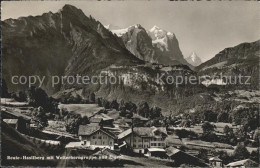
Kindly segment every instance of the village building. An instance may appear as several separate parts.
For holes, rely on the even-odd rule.
[[[179,167],[181,164],[185,164],[194,166],[199,167],[209,167],[209,165],[205,163],[205,162],[198,158],[189,154],[178,149],[173,147],[170,147],[166,149],[167,154],[168,158],[168,159],[173,160],[175,167]]]
[[[79,128],[78,135],[82,146],[97,148],[108,148],[114,150],[114,144],[116,137],[112,133],[100,126],[94,125],[80,125]]]
[[[15,129],[18,129],[18,119],[3,119],[4,122],[7,123],[7,124]]]
[[[118,140],[121,144],[125,142],[126,144],[132,148],[134,152],[139,153],[145,153],[145,149],[152,148],[164,148],[166,147],[165,140],[166,136],[167,138],[167,134],[161,131],[161,130],[154,127],[153,128],[147,127],[135,127],[127,130],[118,135]]]
[[[145,156],[150,157],[154,157],[167,158],[166,151],[164,149],[160,148],[147,148],[149,149],[145,149],[145,154],[146,152]]]
[[[213,157],[209,159],[210,166],[215,168],[219,168],[223,167],[223,163],[221,159],[217,157]]]
[[[84,159],[85,161],[88,160],[88,166],[89,167],[104,167],[104,165],[108,165],[112,166],[113,165],[118,168],[118,164],[121,156],[120,153],[117,152],[113,150],[106,148],[99,148],[85,147],[81,145],[81,142],[71,142],[65,146],[66,153],[68,153],[68,151],[76,151],[79,153],[84,153]]]
[[[115,160],[120,158],[120,154],[117,152],[113,150],[106,148],[102,148],[104,149],[100,149],[96,152],[91,155],[92,159],[105,159],[114,161]]]
[[[101,124],[105,127],[113,127],[113,125],[114,119],[107,115],[103,113],[98,113],[100,114],[97,114],[93,117],[90,118],[90,123],[97,123]]]
[[[101,126],[103,125],[103,119],[101,118],[92,117],[91,119],[90,117],[90,122],[92,125]]]
[[[12,122],[17,121],[17,125],[16,129],[20,132],[26,132],[30,129],[30,125],[32,118],[21,113],[13,111],[12,112],[7,110],[1,110],[1,116],[3,120],[6,119],[18,119],[16,120],[12,120]],[[7,121],[10,122],[11,122],[11,120]]]

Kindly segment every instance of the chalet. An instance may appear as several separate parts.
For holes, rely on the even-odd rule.
[[[118,135],[118,139],[119,143],[123,143],[125,141],[127,145],[131,147],[135,153],[145,153],[145,149],[152,148],[165,148],[165,139],[167,136],[168,135],[160,130],[161,129],[146,127],[135,127],[127,130]]]
[[[18,120],[17,125],[17,130],[20,132],[26,132],[29,128],[30,130],[30,127],[31,117],[30,117],[18,112],[5,110],[1,110],[1,115],[2,119],[16,119]]]
[[[107,148],[102,148],[104,149],[100,149],[96,152],[91,155],[93,158],[101,159],[114,160],[119,159],[120,155],[120,154],[115,151],[112,150]]]
[[[91,117],[93,118],[90,118],[90,123],[93,125],[101,126],[103,123],[102,124],[103,120],[102,118]]]
[[[18,129],[18,119],[4,119],[2,120],[10,126],[16,129]]]
[[[116,138],[112,133],[100,126],[94,125],[80,125],[79,128],[78,135],[82,146],[97,148],[108,148],[114,150],[114,142]]]
[[[152,157],[154,157],[167,158],[166,151],[164,149],[160,148],[148,148],[146,149],[145,150],[145,154],[146,152],[145,156]]]
[[[210,166],[215,168],[219,168],[223,167],[223,164],[221,159],[217,157],[213,157],[209,159]]]
[[[179,167],[182,164],[186,164],[198,167],[209,167],[209,165],[205,163],[205,162],[198,158],[189,154],[178,149],[173,147],[170,147],[166,149],[167,154],[168,158],[169,159],[174,161],[174,163],[175,167]]]
[[[225,166],[228,167],[239,167],[243,168],[252,167],[259,167],[259,164],[254,161],[250,159],[244,159],[246,160],[242,160],[230,163],[227,165]]]
[[[104,126],[109,127],[113,127],[113,125],[114,119],[107,115],[103,113],[99,113],[101,114],[96,114],[94,117],[90,118],[90,122],[93,123],[99,123],[99,125],[102,124]]]

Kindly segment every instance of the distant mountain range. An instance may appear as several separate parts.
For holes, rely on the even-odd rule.
[[[121,37],[126,47],[130,52],[138,57],[138,58],[148,62],[169,65],[174,65],[181,64],[190,65],[184,58],[180,49],[178,41],[175,35],[172,33],[159,28],[160,27],[155,26],[149,30],[145,30],[140,24],[136,24],[127,28],[121,29],[119,27],[110,25],[104,26],[119,37]]]
[[[27,76],[32,75],[47,76],[86,75],[90,76],[97,75],[104,73],[123,78],[123,84],[119,85],[73,85],[61,84],[53,88],[50,80],[45,80],[43,87],[50,95],[54,94],[58,98],[66,94],[87,96],[91,92],[95,92],[97,97],[105,97],[110,100],[116,99],[130,101],[137,103],[146,100],[151,106],[155,105],[160,107],[166,112],[175,109],[182,108],[178,102],[193,97],[199,93],[208,91],[204,85],[192,85],[177,87],[173,85],[166,85],[156,80],[157,74],[168,74],[185,76],[194,75],[211,75],[216,73],[252,75],[252,85],[245,87],[247,88],[254,89],[258,87],[259,59],[259,41],[251,43],[244,43],[237,46],[225,49],[211,59],[199,65],[199,60],[196,54],[192,54],[186,61],[183,56],[180,50],[177,38],[173,33],[163,30],[156,26],[146,31],[142,26],[137,24],[124,29],[119,28],[111,25],[105,27],[91,16],[87,17],[81,10],[69,5],[65,5],[58,13],[45,13],[40,16],[34,16],[23,17],[16,19],[9,19],[2,21],[2,67],[3,77],[7,84],[10,91],[26,90],[29,86],[15,85],[11,83],[11,78],[14,74],[19,76],[23,75]],[[198,65],[193,71],[191,64]],[[133,76],[129,74],[138,74]],[[230,89],[236,89],[235,86]]]

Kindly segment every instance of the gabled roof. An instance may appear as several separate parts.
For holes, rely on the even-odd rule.
[[[115,120],[106,114],[102,113],[101,113],[101,114],[103,118],[103,120]]]
[[[213,161],[222,161],[220,158],[216,157],[212,157],[208,160]]]
[[[18,123],[18,119],[3,119],[4,122],[8,124],[17,124]]]
[[[145,137],[154,137],[154,132],[152,132],[156,130],[154,128],[146,127],[135,127],[134,129],[134,133],[140,136]]]
[[[150,152],[166,152],[164,149],[160,148],[148,148],[147,150]]]
[[[209,167],[209,165],[202,160],[194,156],[180,150],[173,147],[170,147],[166,149],[167,153],[168,156],[173,159],[185,159],[185,162],[189,163],[190,162],[191,162],[193,166],[194,165],[202,167]]]
[[[117,152],[107,148],[102,148],[104,149],[100,149],[96,152],[92,154],[94,156],[103,155],[114,156],[112,155],[117,156],[121,155]]]
[[[104,133],[113,138],[115,138],[114,134],[105,129],[104,129],[99,126],[93,125],[81,125],[79,126],[78,135],[80,136],[82,135],[89,136],[98,131],[102,131]]]
[[[127,129],[127,130],[123,132],[118,135],[118,139],[121,139],[132,133],[132,130],[131,129]]]
[[[16,117],[19,118],[21,118],[28,121],[32,119],[32,117],[30,117],[21,113],[15,111],[11,111],[5,110],[7,111],[1,111],[3,115],[5,113]]]
[[[103,121],[103,119],[101,118],[97,118],[94,117],[90,118],[90,123],[99,123]]]
[[[166,149],[167,155],[170,156],[171,156],[179,152],[182,152],[178,149],[173,147],[170,147]]]
[[[78,135],[90,135],[94,133],[100,129],[100,126],[88,125],[81,125],[79,126]]]
[[[167,136],[167,133],[166,133],[160,129],[159,129],[155,127],[135,127],[134,129],[134,133],[142,137],[156,137],[158,136],[157,133],[163,134]]]
[[[159,135],[156,135],[156,132],[159,132],[163,134],[168,135],[166,134],[159,129],[158,129],[155,127],[134,127],[133,130],[135,134],[141,137],[156,137]],[[118,135],[118,139],[121,139],[132,133],[132,129],[131,128],[127,130]]]

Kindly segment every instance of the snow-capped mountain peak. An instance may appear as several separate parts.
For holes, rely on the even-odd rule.
[[[200,58],[199,58],[195,52],[191,52],[193,53],[188,57],[186,58],[187,62],[194,66],[197,66],[201,64],[202,62]]]
[[[150,32],[154,32],[156,30],[160,30],[160,28],[159,27],[155,25],[156,26],[153,26],[150,30]]]
[[[162,39],[166,37],[171,38],[175,37],[173,36],[175,35],[171,32],[168,32],[162,29],[155,25],[155,26],[152,27],[148,32],[154,41],[155,40]]]
[[[188,65],[187,61],[184,58],[180,50],[178,41],[174,34],[174,33],[165,30],[155,25],[150,29],[145,29],[139,24],[135,24],[126,28],[120,29],[110,26],[112,25],[104,26],[108,29],[122,39],[126,47],[129,51],[140,59],[150,62],[156,62],[162,64],[169,65],[184,64]]]

